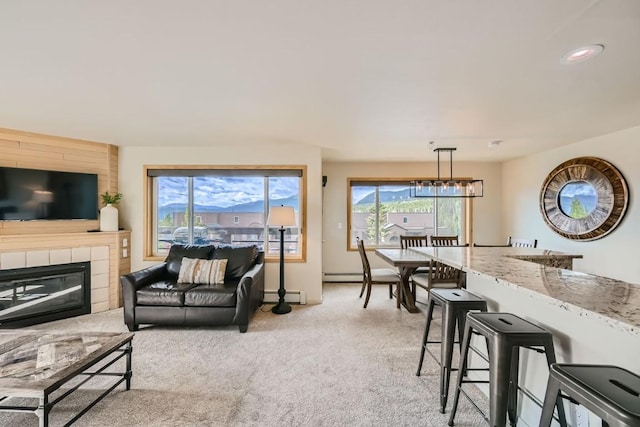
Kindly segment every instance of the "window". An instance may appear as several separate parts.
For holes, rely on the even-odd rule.
[[[349,223],[348,249],[357,250],[357,239],[363,239],[368,247],[399,247],[399,235],[458,235],[461,243],[467,241],[467,212],[471,203],[470,199],[454,198],[410,198],[409,193],[409,180],[349,179],[348,207]]]
[[[197,244],[219,244],[238,245],[257,244],[267,257],[279,258],[279,227],[269,227],[266,222],[270,206],[294,206],[299,226],[285,229],[285,256],[294,259],[304,259],[305,249],[302,231],[306,222],[304,208],[305,167],[255,167],[222,169],[199,167],[187,167],[147,166],[147,199],[150,222],[145,223],[147,248],[145,252],[148,257],[165,257],[172,243]]]

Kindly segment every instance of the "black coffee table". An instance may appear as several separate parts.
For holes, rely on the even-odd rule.
[[[49,413],[56,404],[96,376],[108,376],[117,379],[93,401],[83,409],[65,425],[71,425],[121,383],[126,382],[126,390],[130,389],[132,373],[131,362],[133,333],[52,333],[41,331],[19,330],[0,330],[0,411],[11,412],[30,412],[38,415],[40,427],[47,427],[49,422]],[[17,397],[38,399],[38,406],[18,405],[10,405],[12,399]],[[107,368],[123,357],[127,359],[124,372],[105,372]],[[51,395],[69,381],[79,376],[83,376],[80,380],[50,401]],[[98,363],[99,367],[90,371]]]

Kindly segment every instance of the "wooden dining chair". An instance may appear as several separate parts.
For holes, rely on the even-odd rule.
[[[432,236],[430,237],[431,245],[434,246],[459,246],[458,237],[459,236]]]
[[[530,240],[530,239],[513,238],[509,236],[507,244],[512,247],[523,247],[536,248],[537,246],[537,239]]]
[[[412,247],[424,247],[428,246],[428,236],[426,235],[408,236],[410,235],[400,235],[401,247],[402,249],[406,249]],[[410,278],[410,282],[412,282],[412,278],[414,274],[418,274],[427,273],[430,268],[428,265],[423,267],[418,267],[414,272]],[[414,300],[415,302],[416,292],[416,286],[410,283]]]
[[[361,258],[363,269],[363,281],[360,296],[361,298],[366,288],[366,296],[364,304],[364,308],[366,308],[370,299],[371,289],[373,285],[384,284],[389,286],[389,298],[393,298],[393,285],[396,284],[397,300],[397,308],[400,308],[400,287],[401,279],[398,272],[389,268],[379,268],[371,269],[367,256],[363,239],[358,239],[358,249]]]
[[[432,261],[431,267],[427,273],[422,273],[414,274],[412,277],[414,287],[413,291],[415,292],[415,287],[420,287],[426,290],[427,292],[434,287],[441,288],[460,288],[462,284],[462,271],[458,269],[437,261]]]
[[[410,236],[408,235],[400,235],[401,248],[406,249],[410,247],[426,247],[428,244],[427,235]]]
[[[417,273],[412,275],[412,291],[415,300],[416,288],[420,287],[428,291],[434,287],[455,288],[460,288],[462,283],[462,274],[461,270],[455,268],[437,261],[432,260],[429,270],[425,273]],[[468,243],[460,246],[458,236],[430,236],[431,244],[435,247],[469,247]]]

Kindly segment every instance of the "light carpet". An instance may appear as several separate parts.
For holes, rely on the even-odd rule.
[[[132,389],[128,391],[121,385],[80,419],[75,425],[83,426],[447,426],[452,396],[445,415],[439,413],[439,366],[427,354],[420,378],[416,373],[425,321],[425,306],[420,306],[423,313],[413,314],[395,308],[395,300],[389,300],[386,287],[375,287],[368,308],[363,310],[363,299],[358,299],[360,286],[351,284],[324,284],[322,305],[294,305],[291,313],[284,315],[271,314],[269,304],[262,307],[250,322],[248,333],[240,334],[237,327],[141,327],[133,341],[133,370]],[[126,331],[121,309],[34,326],[30,328],[57,331]],[[96,384],[90,382],[54,407],[50,419],[53,426],[62,425],[98,393]],[[466,400],[462,397],[456,419],[456,426],[482,426],[486,424]],[[35,414],[2,414],[0,418],[1,426],[38,426]],[[433,337],[439,337],[440,313],[436,311],[436,319],[432,325]],[[477,399],[480,393],[471,386],[466,386]],[[437,345],[433,353],[440,354]]]

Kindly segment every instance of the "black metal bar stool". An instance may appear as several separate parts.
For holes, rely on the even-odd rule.
[[[492,427],[502,427],[506,425],[507,414],[511,425],[516,425],[519,358],[519,351],[521,347],[545,353],[548,365],[556,362],[553,342],[551,333],[538,326],[510,313],[490,313],[468,312],[460,359],[460,369],[466,366],[470,347],[471,335],[475,333],[483,336],[487,339],[489,370],[489,414],[488,421]],[[462,388],[462,383],[475,383],[487,381],[463,380],[463,372],[459,370],[454,400],[449,421],[449,426],[453,426],[460,394],[461,393],[478,409],[479,409]],[[560,422],[565,423],[564,409],[559,398],[556,400]]]
[[[640,376],[620,367],[604,365],[552,364],[551,366],[542,414],[539,427],[550,427],[555,404],[561,392],[567,395],[568,399],[584,406],[596,415],[601,418],[603,426],[620,427],[640,427]]]
[[[485,300],[463,289],[431,289],[429,293],[427,319],[422,343],[420,359],[416,375],[420,376],[421,369],[426,351],[437,360],[427,347],[427,344],[441,343],[441,347],[439,364],[440,368],[440,395],[441,413],[445,413],[450,380],[453,351],[455,340],[455,331],[457,326],[459,338],[463,337],[466,313],[472,310],[487,311],[487,304]],[[427,341],[434,310],[436,305],[442,307],[441,341]]]

